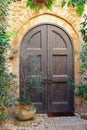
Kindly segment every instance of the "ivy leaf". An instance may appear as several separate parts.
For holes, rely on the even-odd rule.
[[[84,11],[85,5],[86,4],[78,4],[76,10],[76,12],[80,15],[82,15]]]
[[[67,6],[68,4],[68,7],[72,5],[70,0],[69,0]]]
[[[66,0],[63,0],[62,3],[62,5],[60,6],[64,7],[66,3]]]

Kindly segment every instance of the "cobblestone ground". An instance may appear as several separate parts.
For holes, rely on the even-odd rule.
[[[34,119],[26,121],[18,121],[18,120],[14,118],[10,118],[0,130],[87,130],[87,120],[81,119],[79,115],[74,116],[58,117],[49,117],[45,114],[38,114],[40,115],[36,115],[36,117]]]

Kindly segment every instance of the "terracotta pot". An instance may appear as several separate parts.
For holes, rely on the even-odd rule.
[[[34,117],[36,113],[36,109],[32,106],[31,105],[29,106],[25,106],[17,105],[16,107],[15,105],[14,112],[15,116],[20,120],[28,120],[34,118]]]
[[[3,126],[3,121],[0,120],[0,127]]]
[[[0,120],[0,130],[11,130],[11,126],[7,126],[6,123],[6,122]],[[5,125],[6,125],[6,126],[5,127]]]
[[[81,113],[80,116],[81,118],[87,120],[87,113]]]
[[[44,3],[46,1],[44,0],[37,0],[38,3]]]

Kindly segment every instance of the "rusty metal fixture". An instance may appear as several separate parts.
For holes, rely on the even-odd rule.
[[[14,48],[14,49],[11,53],[9,57],[10,60],[12,60],[17,56],[18,52],[18,48]]]

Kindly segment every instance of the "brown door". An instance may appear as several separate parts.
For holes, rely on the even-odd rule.
[[[24,37],[21,44],[20,52],[20,96],[22,100],[22,96],[23,98],[25,88],[24,87],[24,82],[22,74],[26,75],[26,73],[29,73],[28,67],[30,63],[27,60],[26,65],[23,61],[23,57],[25,57],[28,55],[34,55],[36,56],[38,60],[38,64],[37,65],[39,69],[42,73],[41,75],[42,83],[44,86],[44,88],[42,92],[40,93],[34,93],[33,91],[31,92],[35,94],[34,102],[37,108],[38,112],[73,112],[74,110],[74,90],[71,86],[70,88],[70,83],[74,81],[73,75],[73,52],[72,41],[66,31],[61,28],[57,26],[49,24],[43,24],[38,26],[37,26],[30,30]],[[34,74],[33,72],[32,75],[37,76],[38,76],[38,73]],[[21,72],[21,69],[22,70],[24,71]]]

